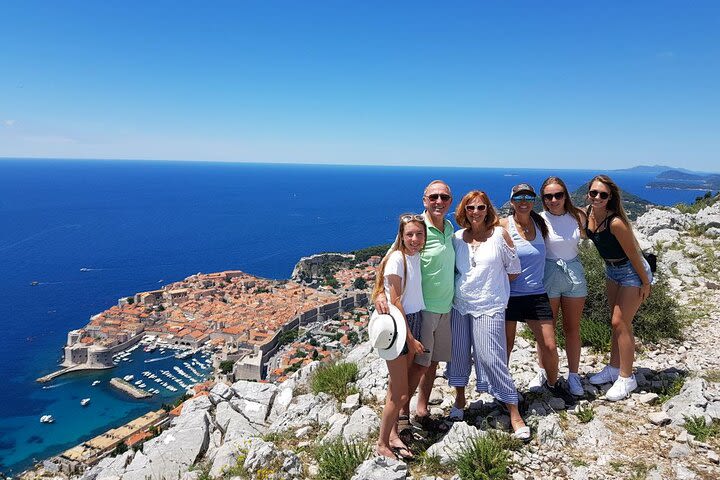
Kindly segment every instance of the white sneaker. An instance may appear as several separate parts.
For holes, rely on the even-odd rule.
[[[542,390],[543,386],[547,379],[546,370],[541,368],[533,379],[529,382],[528,387],[528,391],[533,392],[538,392]]]
[[[619,368],[614,367],[607,365],[598,373],[593,375],[589,378],[589,382],[594,385],[600,385],[608,383],[615,382],[619,375]]]
[[[619,376],[610,389],[606,392],[606,400],[615,401],[621,400],[630,396],[631,392],[637,388],[637,383],[633,374],[631,377],[623,377]]]
[[[568,390],[572,395],[577,396],[584,396],[585,393],[579,375],[572,372],[568,374],[567,383]]]

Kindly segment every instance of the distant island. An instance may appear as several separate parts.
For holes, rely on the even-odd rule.
[[[614,170],[617,172],[625,172],[655,175],[655,178],[651,180],[646,184],[646,188],[659,189],[684,190],[694,190],[706,192],[720,191],[720,174],[704,172],[697,172],[681,168],[658,165],[641,165],[629,168]]]
[[[663,189],[695,190],[702,191],[716,191],[720,190],[720,174],[699,174],[688,172],[684,170],[667,170],[658,174],[656,178],[647,184],[648,188]]]

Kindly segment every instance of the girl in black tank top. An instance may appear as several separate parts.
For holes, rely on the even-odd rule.
[[[604,175],[598,175],[590,181],[587,199],[590,205],[585,226],[587,237],[591,239],[606,263],[606,291],[611,314],[611,323],[613,332],[610,362],[602,371],[590,377],[590,384],[599,385],[613,382],[612,386],[606,393],[606,400],[617,401],[629,397],[632,391],[638,387],[633,373],[634,353],[635,348],[632,323],[634,317],[641,304],[650,293],[651,274],[647,264],[640,254],[631,226],[623,208],[620,190],[610,178]],[[589,228],[592,219],[594,229]]]

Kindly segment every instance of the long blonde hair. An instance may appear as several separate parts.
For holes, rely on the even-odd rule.
[[[416,223],[422,226],[425,234],[425,238],[427,238],[427,227],[425,222],[418,219],[422,215],[410,214],[402,214],[399,218],[398,232],[394,242],[381,262],[378,266],[377,270],[375,283],[372,294],[372,301],[374,302],[379,294],[384,294],[384,269],[387,262],[392,253],[399,250],[403,255],[403,261],[406,250],[403,239],[405,226],[411,223]],[[403,289],[408,276],[404,274]]]

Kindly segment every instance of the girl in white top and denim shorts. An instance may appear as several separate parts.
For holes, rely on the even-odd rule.
[[[572,395],[583,396],[584,390],[578,372],[581,348],[580,333],[580,321],[587,294],[587,284],[583,267],[578,256],[582,229],[585,222],[584,212],[573,205],[564,182],[559,177],[549,177],[542,184],[540,193],[542,200],[543,210],[540,214],[546,222],[549,232],[545,240],[546,248],[546,262],[543,282],[550,301],[554,322],[557,322],[559,312],[562,310],[564,335],[566,340],[566,350],[569,371],[567,381],[567,388]],[[542,363],[539,372],[530,384],[530,388],[542,385],[546,377]]]

